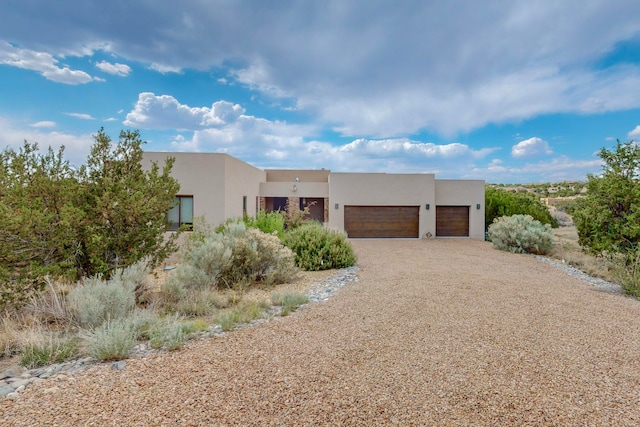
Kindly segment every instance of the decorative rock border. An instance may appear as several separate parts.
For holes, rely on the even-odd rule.
[[[575,277],[602,291],[614,293],[622,293],[622,290],[620,286],[614,283],[598,278],[591,276],[576,268],[568,264],[559,262],[543,256],[538,255],[534,255],[534,257],[541,261],[551,265],[566,272],[569,276]]]

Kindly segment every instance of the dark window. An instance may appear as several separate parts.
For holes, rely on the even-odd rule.
[[[175,205],[168,211],[168,218],[169,230],[178,230],[179,227],[184,226],[189,230],[192,230],[193,226],[193,196],[177,196],[176,198]]]
[[[247,196],[243,196],[243,216],[247,216]]]
[[[273,211],[280,211],[285,212],[288,198],[286,197],[274,197],[273,200]]]

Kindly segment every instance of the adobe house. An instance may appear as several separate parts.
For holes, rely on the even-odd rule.
[[[162,165],[167,157],[175,157],[172,174],[180,184],[179,204],[169,212],[169,220],[176,225],[192,223],[194,217],[203,216],[208,223],[217,225],[229,218],[237,218],[246,215],[254,216],[259,210],[272,211],[276,210],[309,208],[311,216],[331,228],[345,230],[350,238],[408,238],[441,237],[465,237],[484,240],[484,180],[437,180],[434,174],[338,173],[325,170],[262,170],[224,153],[188,153],[144,152],[143,163],[148,168],[151,161]]]

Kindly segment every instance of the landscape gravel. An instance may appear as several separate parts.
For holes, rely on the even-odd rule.
[[[535,257],[496,251],[488,243],[463,239],[432,239],[428,240],[353,240],[358,258],[357,280],[338,283],[335,295],[292,314],[224,335],[190,342],[183,350],[130,359],[119,365],[98,364],[78,373],[60,373],[30,385],[17,398],[0,401],[0,425],[5,426],[155,426],[267,425],[280,426],[333,425],[519,425],[640,426],[640,302],[618,293],[605,292]]]

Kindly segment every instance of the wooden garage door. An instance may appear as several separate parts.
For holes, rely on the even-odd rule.
[[[345,206],[344,218],[345,222],[345,230],[350,238],[415,238],[419,237],[419,206]]]
[[[460,237],[469,236],[469,206],[436,206],[436,236],[441,236]]]

